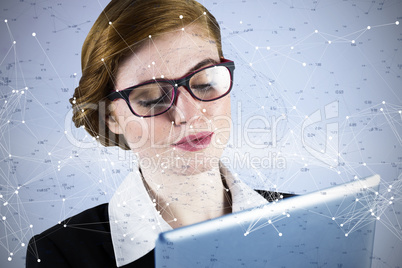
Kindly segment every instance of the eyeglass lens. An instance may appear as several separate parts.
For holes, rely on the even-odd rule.
[[[129,97],[130,104],[132,109],[137,115],[144,116],[150,116],[160,114],[168,110],[173,103],[174,97],[174,86],[167,82],[161,81],[155,81],[154,83],[146,84],[132,90]],[[194,96],[199,99],[205,101],[210,101],[219,98],[227,93],[231,85],[231,76],[229,70],[224,66],[215,66],[201,70],[194,74],[189,81],[190,89]]]

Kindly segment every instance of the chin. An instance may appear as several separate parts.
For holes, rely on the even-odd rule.
[[[161,161],[159,166],[165,174],[173,174],[177,176],[189,176],[207,172],[213,170],[219,169],[219,164],[221,155],[223,150],[218,150],[211,148],[207,148],[209,149],[195,152],[181,152],[177,151],[171,153],[170,157],[163,159],[166,161]]]

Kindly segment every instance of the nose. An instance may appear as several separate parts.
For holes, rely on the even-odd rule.
[[[201,116],[201,102],[193,98],[189,92],[183,87],[179,87],[177,92],[176,101],[168,112],[169,116],[172,121],[177,126],[193,121],[195,116]]]

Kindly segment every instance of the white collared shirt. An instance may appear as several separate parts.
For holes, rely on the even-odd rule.
[[[156,240],[160,232],[172,230],[172,227],[160,216],[155,207],[155,203],[151,200],[143,183],[141,173],[138,171],[131,173],[126,177],[113,196],[109,204],[108,208],[112,240],[116,261],[118,267],[128,264],[140,258],[149,252],[154,249]],[[222,165],[220,170],[222,175],[231,194],[232,206],[232,212],[236,212],[267,203],[266,199],[252,189],[235,176],[233,176],[227,168]]]

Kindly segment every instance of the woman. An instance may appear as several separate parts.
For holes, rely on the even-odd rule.
[[[74,109],[73,121],[77,127],[82,126],[105,146],[117,146],[132,151],[138,156],[139,169],[130,173],[120,186],[109,203],[87,210],[32,238],[27,251],[27,267],[154,267],[153,252],[154,242],[160,232],[206,220],[251,207],[266,202],[265,198],[232,176],[219,161],[230,134],[230,92],[233,82],[234,62],[223,58],[219,26],[215,18],[201,5],[195,1],[169,0],[112,0],[94,24],[84,43],[82,53],[82,77],[71,101]]]

